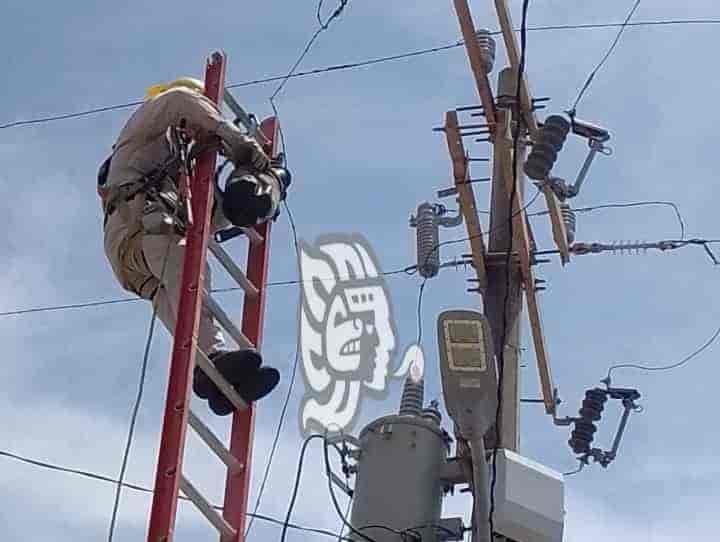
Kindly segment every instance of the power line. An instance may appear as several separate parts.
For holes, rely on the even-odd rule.
[[[281,534],[280,542],[285,542],[287,532],[299,489],[306,451],[308,446],[313,439],[323,439],[324,437],[318,434],[307,436],[302,445],[296,471],[295,479],[291,496]]]
[[[634,4],[620,28],[613,42],[601,60],[588,76],[583,86],[577,96],[572,106],[569,111],[571,119],[575,116],[576,109],[595,76],[606,62],[617,46],[632,17],[640,4],[641,0],[635,0]]]
[[[689,246],[701,246],[710,260],[715,266],[720,265],[720,260],[711,249],[709,245],[720,243],[720,240],[712,239],[692,238],[694,239],[667,239],[651,242],[619,242],[608,244],[593,242],[595,243],[575,243],[572,248],[572,252],[579,255],[609,252],[617,253],[632,252],[636,253],[653,249],[658,250],[663,252],[683,248]],[[534,256],[544,255],[559,254],[559,249],[549,249],[547,250],[538,250],[534,251]]]
[[[119,477],[117,482],[108,536],[108,542],[112,542],[114,534],[119,507],[124,478],[126,473],[129,456],[133,440],[135,427],[144,389],[150,349],[152,341],[157,314],[156,308],[154,308],[150,322],[141,368],[138,389],[133,407],[123,455]]]
[[[577,212],[588,212],[600,209],[634,207],[649,205],[667,205],[673,207],[676,211],[681,230],[680,239],[665,241],[669,243],[675,243],[685,246],[689,244],[704,245],[720,243],[720,239],[684,239],[685,223],[676,204],[662,201],[652,202],[648,201],[627,203],[607,204],[573,209]],[[0,312],[0,317],[18,316],[28,314],[87,308],[116,304],[141,302],[146,300],[139,298],[119,298],[117,299],[103,300],[81,303],[36,307]],[[379,276],[415,275],[417,271],[417,265],[412,265],[380,273]],[[266,287],[297,285],[311,281],[295,280],[267,282]],[[477,236],[469,236],[441,242],[436,245],[435,250],[443,246],[466,242],[475,238]],[[213,288],[212,293],[228,293],[243,290],[242,287]],[[533,198],[524,206],[523,211],[527,210],[538,198],[541,192],[537,192]],[[528,216],[538,216],[547,215],[547,210],[533,213],[529,213]],[[539,251],[537,255],[556,253],[556,251]],[[483,237],[488,235],[498,228],[494,228],[482,234]],[[332,280],[331,276],[320,280]],[[517,216],[517,212],[512,216]]]
[[[274,100],[294,73],[308,53],[319,36],[323,31],[327,30],[331,23],[341,15],[349,0],[341,0],[335,9],[324,22],[322,19],[321,12],[323,5],[323,0],[318,0],[316,16],[318,23],[318,27],[291,68],[272,94],[269,100],[277,120],[283,159],[287,168],[287,156],[286,143],[278,110]],[[300,350],[299,341],[296,342],[291,378],[282,408],[261,483],[255,503],[254,512],[258,511],[271,470],[274,457],[276,452],[293,389],[300,357]],[[300,250],[297,230],[293,215],[286,198],[283,203],[288,217],[296,258],[299,258]],[[245,537],[247,538],[252,527],[252,518],[246,530]],[[291,507],[286,518],[286,522],[290,520]],[[300,470],[295,483],[299,484]],[[283,527],[283,540],[287,528]],[[297,485],[294,493],[293,500],[297,492]],[[337,539],[343,538],[341,532]],[[303,445],[303,454],[306,449]]]
[[[331,23],[341,15],[347,5],[349,0],[340,0],[338,5],[331,15],[323,22],[321,18],[321,11],[324,0],[319,0],[317,7],[317,13],[318,27],[291,68],[270,97],[271,104],[287,82],[292,76],[310,50],[321,33],[328,29]]]
[[[672,370],[680,367],[688,363],[711,346],[720,336],[720,328],[718,328],[708,340],[690,354],[679,361],[666,365],[662,366],[642,365],[638,363],[628,363],[616,364],[610,367],[608,371],[607,377],[608,381],[611,377],[613,371],[626,368],[651,372],[662,372]]]
[[[290,400],[292,396],[300,356],[299,343],[296,341],[292,370],[287,392],[281,410],[273,440],[261,483],[258,492],[254,508],[252,513],[257,513],[259,509],[264,492],[271,470],[274,457],[276,452]],[[293,242],[296,254],[300,253],[297,231],[293,216],[286,199],[284,203],[292,233]],[[245,538],[247,539],[252,528],[254,517],[251,516],[245,534]],[[338,536],[342,537],[342,533]]]
[[[577,468],[571,471],[565,472],[562,473],[563,477],[567,477],[576,475],[580,473],[583,469],[585,465],[585,464],[581,459]]]
[[[677,218],[680,230],[680,239],[684,239],[686,234],[686,228],[684,219],[678,208],[677,204],[667,201],[645,201],[641,202],[619,203],[604,204],[573,209],[576,213],[591,212],[597,210],[619,208],[630,208],[646,206],[667,206],[672,208]]]
[[[341,542],[342,538],[343,538],[346,524],[348,515],[349,515],[353,501],[353,495],[348,500],[348,501],[344,515],[341,519],[341,529],[340,529],[337,542]]]
[[[309,52],[320,34],[329,28],[330,24],[342,14],[349,0],[340,0],[336,8],[328,18],[323,22],[321,12],[324,0],[318,0],[316,16],[318,23],[318,27],[309,40],[295,62],[285,76],[284,75],[273,93],[269,96],[268,100],[275,116],[279,121],[280,115],[275,100],[277,96],[284,87],[290,78],[294,75],[296,70]],[[287,168],[287,155],[285,139],[281,122],[279,122],[279,132],[282,152]]]
[[[133,406],[119,475],[116,487],[108,535],[108,542],[112,542],[116,525],[124,479],[126,473],[138,415],[143,395],[147,372],[149,357],[155,326],[157,319],[158,305],[153,302],[153,308],[146,339],[143,356],[141,364],[140,375],[137,392]],[[168,239],[160,275],[159,283],[162,284],[165,276],[168,259],[171,247],[171,239]]]
[[[75,309],[90,308],[100,306],[116,304],[141,302],[146,300],[137,297],[135,298],[122,298],[81,303],[59,305],[39,307],[0,312],[0,317],[16,316],[34,313],[49,312]],[[385,272],[379,273],[380,276],[391,276],[403,274],[412,275],[416,273],[416,266],[412,265],[406,267]],[[267,282],[265,287],[296,285],[312,281],[292,280]],[[227,287],[223,288],[214,288],[211,293],[225,293],[243,290],[243,287]],[[332,280],[329,276],[327,280]]]
[[[444,246],[466,242],[477,238],[488,236],[506,225],[499,225],[493,228],[492,228],[487,231],[477,235],[467,236],[460,238],[441,242],[436,245],[430,254]],[[519,210],[511,213],[510,216],[511,219],[528,210],[537,200],[542,193],[539,189],[538,189],[534,196]],[[429,255],[426,259],[429,259]]]
[[[345,63],[312,69],[305,71],[293,73],[288,79],[300,78],[338,71],[350,70],[383,63],[412,58],[463,47],[465,42],[458,41],[448,44],[354,62]],[[528,32],[606,29],[610,28],[700,25],[720,25],[720,19],[705,18],[703,19],[676,19],[653,21],[643,21],[624,23],[597,23],[562,25],[547,25],[527,28]],[[142,99],[122,104],[105,106],[73,112],[24,120],[13,121],[0,125],[0,130],[47,123],[55,121],[74,119],[112,111],[127,109],[142,104]],[[264,77],[226,85],[228,89],[249,87],[281,81],[287,77],[287,74]],[[499,31],[493,31],[490,35],[500,35]]]
[[[428,279],[424,277],[419,287],[418,293],[417,308],[417,339],[416,344],[421,345],[422,337],[422,306],[424,290]]]
[[[699,19],[672,19],[648,21],[644,21],[609,23],[593,23],[562,25],[552,25],[534,26],[526,28],[528,32],[566,30],[581,30],[600,29],[638,27],[672,26],[699,25],[716,25],[720,24],[720,19],[710,18],[701,18]]]
[[[403,274],[411,276],[417,273],[417,265],[411,265],[405,267],[378,273],[378,275],[383,277],[399,275]],[[267,282],[266,287],[296,285],[314,282],[310,279],[306,280],[291,280],[272,282]],[[224,293],[243,290],[243,287],[227,287],[225,288],[217,288],[212,290],[212,293]],[[327,278],[315,279],[313,280],[334,280],[335,277],[325,277]]]
[[[127,109],[142,104],[142,101],[135,101],[122,104],[106,106],[75,112],[43,117],[32,119],[15,121],[0,125],[0,129],[5,129],[38,124],[42,124],[54,121],[66,120],[78,118],[106,112]]]
[[[366,535],[352,525],[344,516],[334,491],[333,485],[332,472],[328,451],[330,446],[326,436],[323,436],[323,455],[329,494],[336,512],[343,523],[349,530],[353,534],[361,538],[367,542],[376,542],[374,539]],[[404,540],[404,536],[401,532],[389,527],[383,526],[385,528],[397,534]],[[342,452],[334,446],[335,450],[342,456]]]
[[[124,298],[120,299],[104,300],[91,302],[61,305],[29,308],[10,311],[0,312],[0,317],[23,315],[33,313],[58,311],[65,310],[85,308],[101,306],[114,304],[136,302],[143,300],[140,298]]]
[[[631,208],[647,206],[666,206],[672,208],[677,218],[680,230],[680,239],[685,239],[686,229],[685,221],[676,203],[669,201],[660,201],[650,200],[648,201],[603,204],[583,207],[572,209],[576,213],[583,213],[606,209],[614,209]],[[545,210],[528,214],[528,216],[541,216],[548,215],[549,211]]]
[[[296,72],[290,75],[277,75],[245,81],[227,85],[227,89],[243,88],[280,81],[286,79],[293,79],[333,72],[349,70],[387,62],[411,58],[462,47],[464,42],[454,42],[450,44],[417,50],[350,63],[346,63]],[[6,129],[88,116],[99,113],[125,109],[142,104],[142,101],[134,101],[124,104],[107,106],[70,113],[25,120],[16,121],[0,125],[0,129]]]
[[[73,475],[107,483],[117,484],[118,480],[110,477],[85,470],[70,468],[47,462],[42,461],[6,451],[0,449],[0,456],[15,460],[32,466]],[[328,530],[303,526],[293,523],[288,523],[288,528],[318,534],[329,537],[337,538],[338,534]],[[150,488],[125,482],[121,482],[124,488],[139,492],[150,494],[155,492]],[[264,514],[247,514],[256,519],[279,525],[284,525],[283,521]],[[186,497],[180,494],[179,499],[183,501],[190,502],[190,500]],[[222,511],[222,507],[218,505],[212,505],[215,510]],[[342,540],[350,540],[344,536]]]

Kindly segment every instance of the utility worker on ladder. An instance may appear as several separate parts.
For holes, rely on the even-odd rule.
[[[192,142],[194,147],[216,144],[235,167],[222,192],[216,181],[211,233],[230,226],[249,227],[277,216],[279,202],[283,199],[291,177],[285,168],[274,167],[259,144],[222,116],[216,105],[204,96],[204,85],[196,79],[182,78],[167,84],[156,85],[148,89],[145,101],[133,114],[123,128],[113,148],[112,154],[101,166],[98,176],[98,190],[104,211],[104,249],[116,277],[124,289],[152,302],[159,318],[170,332],[174,332],[179,300],[185,245],[184,234],[188,212],[180,180],[187,163],[187,143]],[[252,402],[270,393],[280,380],[277,369],[262,366],[262,359],[256,350],[228,351],[222,333],[207,307],[202,305],[197,344],[247,403]],[[193,389],[198,396],[207,400],[211,409],[220,416],[233,412],[233,405],[197,366],[193,378]],[[205,265],[205,289],[211,290],[210,267]]]

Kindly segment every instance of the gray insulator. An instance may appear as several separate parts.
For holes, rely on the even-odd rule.
[[[408,376],[405,381],[399,410],[400,415],[420,416],[424,398],[424,380],[415,381],[410,377]]]
[[[549,174],[557,159],[558,153],[562,148],[570,130],[570,124],[564,117],[557,115],[552,115],[547,118],[534,143],[531,151],[524,166],[524,171],[531,179],[538,180],[544,180]]]
[[[496,47],[496,43],[489,30],[481,29],[476,31],[477,42],[479,44],[482,55],[481,59],[486,73],[490,73],[494,66]]]
[[[527,159],[524,165],[524,171],[531,179],[538,180],[543,180],[547,178],[557,158],[557,152],[552,144],[541,141],[534,144],[532,150]]]
[[[591,446],[597,427],[595,423],[601,419],[605,404],[608,399],[607,394],[603,389],[595,388],[596,389],[587,390],[581,407],[579,411],[580,417],[574,420],[574,428],[571,433],[571,438],[568,442],[573,450],[577,454],[589,454],[591,451]]]
[[[563,117],[559,115],[552,115],[546,119],[542,129],[542,139],[547,142],[552,144],[557,152],[561,150],[570,130],[571,126],[569,122]]]
[[[421,417],[425,420],[437,425],[440,426],[442,418],[441,414],[438,408],[438,401],[433,400],[428,407],[422,410]]]
[[[569,204],[565,202],[560,204],[560,210],[561,214],[565,227],[567,236],[567,240],[568,244],[574,243],[576,232],[576,228],[577,224],[575,211],[571,208]]]
[[[419,205],[417,209],[417,213],[414,223],[416,229],[417,251],[417,265],[419,274],[425,278],[431,278],[438,274],[440,264],[439,259],[439,230],[437,206],[426,202]]]

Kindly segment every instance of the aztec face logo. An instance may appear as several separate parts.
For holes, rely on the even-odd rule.
[[[358,235],[343,236],[336,235],[320,238],[313,246],[301,240],[300,247],[301,298],[299,339],[306,390],[300,409],[300,426],[303,434],[330,429],[348,429],[355,419],[364,392],[376,399],[386,398],[388,392],[388,377],[400,378],[408,371],[405,365],[390,375],[389,366],[396,348],[396,335],[389,295],[374,254],[365,239]]]

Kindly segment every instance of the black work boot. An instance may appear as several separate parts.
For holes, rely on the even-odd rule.
[[[262,367],[253,372],[249,373],[243,380],[234,384],[235,389],[244,401],[249,404],[266,396],[278,385],[280,377],[279,370],[269,367]],[[220,416],[225,416],[233,412],[234,407],[224,394],[218,390],[218,393],[213,395],[209,398],[209,407],[216,414]]]
[[[216,352],[208,356],[212,363],[223,376],[233,385],[244,380],[247,375],[251,374],[259,369],[262,363],[262,359],[260,355],[256,350],[248,349],[244,350]],[[200,367],[196,366],[194,370],[193,381],[193,390],[197,396],[203,399],[207,399],[221,393],[217,387],[210,379]]]

